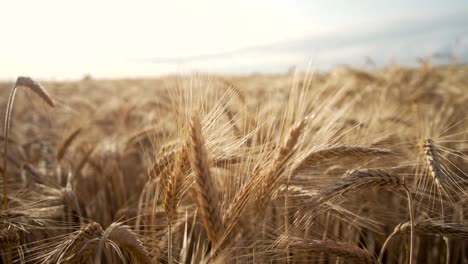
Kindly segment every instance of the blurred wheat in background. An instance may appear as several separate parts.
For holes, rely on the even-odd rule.
[[[434,66],[427,62],[416,68],[388,66],[370,71],[339,66],[325,73],[318,72],[244,76],[212,75],[126,80],[95,80],[91,78],[70,82],[45,82],[41,84],[23,76],[15,83],[0,83],[2,118],[5,129],[0,141],[2,147],[1,184],[3,188],[0,235],[2,263],[361,263],[468,263],[468,231],[468,68],[462,65]]]

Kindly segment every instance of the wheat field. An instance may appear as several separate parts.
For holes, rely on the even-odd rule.
[[[437,66],[425,63],[415,69],[391,65],[381,69],[368,70],[339,67],[327,72],[292,73],[272,75],[226,76],[197,74],[150,79],[96,80],[89,78],[72,82],[44,82],[40,84],[27,77],[19,77],[17,83],[0,83],[3,132],[0,138],[1,149],[2,225],[0,234],[2,263],[396,263],[468,263],[468,67],[455,65]]]

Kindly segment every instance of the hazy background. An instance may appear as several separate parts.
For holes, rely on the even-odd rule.
[[[122,77],[136,77],[188,72],[194,70],[219,73],[259,73],[286,72],[291,66],[306,67],[309,62],[314,69],[326,69],[337,64],[369,67],[373,64],[379,66],[391,62],[408,65],[415,64],[420,57],[433,56],[436,62],[445,63],[455,57],[461,62],[468,62],[468,1],[455,0],[435,1],[426,0],[404,1],[353,0],[297,1],[94,1],[90,0],[74,1],[43,0],[39,1],[2,1],[0,3],[0,79],[14,79],[20,74],[42,79],[76,79],[90,73],[93,77],[117,78]]]

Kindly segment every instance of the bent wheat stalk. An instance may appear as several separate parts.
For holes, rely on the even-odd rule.
[[[19,76],[17,80],[11,91],[8,99],[5,117],[4,130],[4,137],[5,141],[4,145],[3,162],[3,208],[5,212],[8,211],[7,183],[8,176],[8,172],[7,161],[8,151],[9,133],[11,124],[11,120],[13,112],[13,106],[16,93],[18,88],[23,86],[29,88],[46,102],[49,106],[53,107],[55,106],[54,102],[45,89],[38,83],[29,77]],[[5,223],[7,222],[7,218],[5,218]]]

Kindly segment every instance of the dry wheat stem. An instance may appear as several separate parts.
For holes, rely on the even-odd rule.
[[[10,93],[7,105],[6,112],[4,127],[4,135],[5,141],[4,141],[3,164],[3,209],[6,213],[8,210],[8,198],[7,194],[8,166],[8,147],[9,135],[12,113],[13,105],[17,89],[17,85],[15,84]],[[7,223],[8,219],[6,216],[5,220],[4,225]]]

